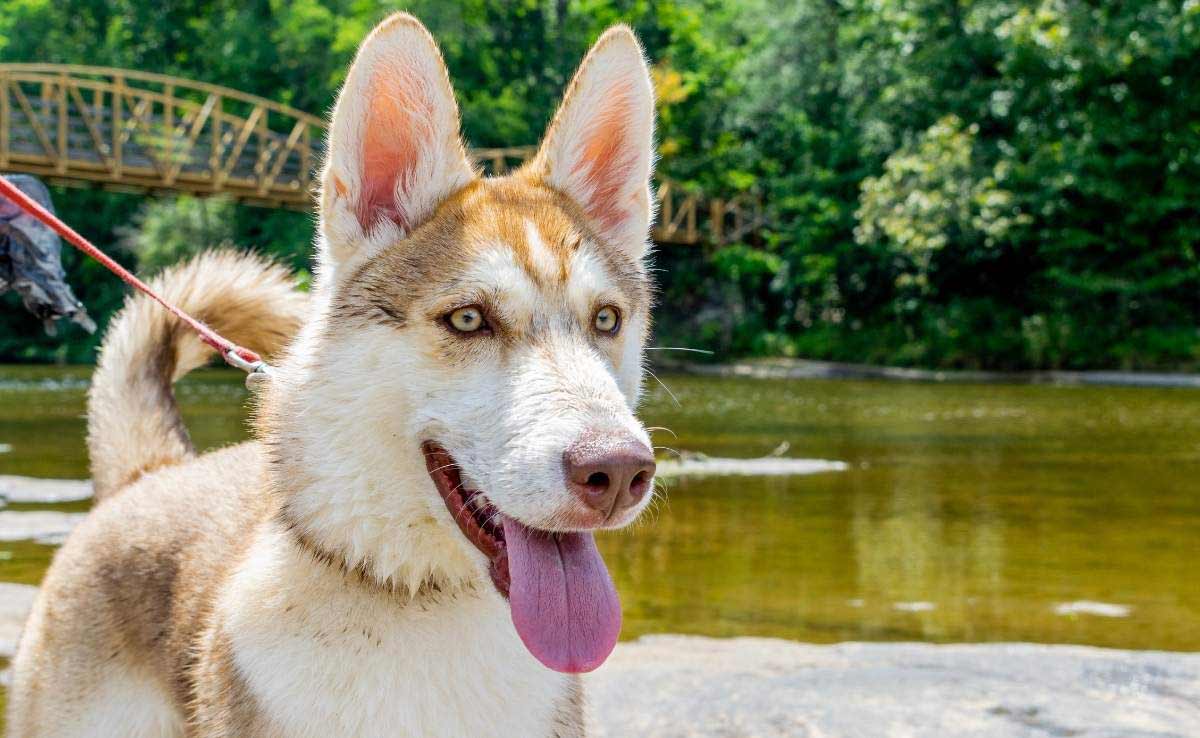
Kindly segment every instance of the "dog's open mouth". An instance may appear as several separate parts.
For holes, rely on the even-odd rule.
[[[498,591],[509,600],[514,627],[530,652],[547,667],[566,673],[588,672],[598,667],[612,651],[621,628],[621,610],[616,591],[590,532],[550,532],[528,527],[498,510],[480,490],[466,489],[458,463],[441,445],[427,441],[422,447],[430,477],[463,535],[488,558],[490,576]]]
[[[458,464],[444,448],[432,442],[426,442],[423,446],[427,469],[448,509],[463,535],[489,559],[492,581],[503,596],[508,597],[510,584],[503,526],[497,510],[478,490],[469,489],[464,486]]]

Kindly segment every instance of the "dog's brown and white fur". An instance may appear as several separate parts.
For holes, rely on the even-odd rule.
[[[505,601],[488,579],[487,560],[458,530],[427,471],[421,444],[434,439],[456,459],[464,482],[484,491],[495,508],[531,527],[551,531],[626,525],[640,513],[649,496],[604,520],[590,520],[564,484],[563,449],[590,431],[650,441],[632,413],[640,391],[642,350],[649,324],[650,288],[645,266],[651,209],[653,94],[641,48],[627,27],[612,28],[597,42],[575,77],[535,159],[510,177],[481,179],[465,157],[451,85],[435,43],[419,22],[401,13],[386,20],[363,42],[333,113],[320,204],[319,272],[309,301],[291,290],[284,272],[247,256],[207,255],[162,276],[157,285],[173,299],[241,344],[271,353],[296,333],[260,401],[257,440],[196,457],[173,399],[170,383],[207,358],[199,342],[145,298],[133,298],[108,333],[91,392],[88,435],[98,504],[57,555],[25,629],[13,667],[9,720],[13,738],[92,736],[574,736],[584,733],[579,679],[546,669],[521,645]],[[489,330],[465,334],[445,322],[464,304],[481,308]],[[597,310],[609,307],[620,313],[619,332],[596,331]]]

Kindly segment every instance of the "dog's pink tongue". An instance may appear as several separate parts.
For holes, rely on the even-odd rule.
[[[621,608],[613,583],[590,533],[561,533],[552,535],[530,529],[505,516],[503,524],[510,579],[509,598],[513,622],[523,642],[533,655],[546,666],[559,672],[574,673],[588,672],[601,665],[614,648],[621,628]]]

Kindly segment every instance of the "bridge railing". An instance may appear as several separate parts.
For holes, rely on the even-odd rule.
[[[689,244],[706,243],[721,245],[741,240],[765,226],[766,214],[762,199],[754,193],[743,193],[730,199],[706,198],[701,192],[687,188],[666,178],[660,178],[656,192],[659,205],[658,217],[653,235],[655,241],[661,243]]]
[[[46,176],[99,181],[118,188],[159,189],[204,193],[227,192],[242,200],[277,206],[307,206],[313,186],[314,150],[325,129],[321,119],[277,103],[227,88],[147,73],[98,67],[66,65],[0,64],[0,133],[0,168],[15,168]]]
[[[751,193],[745,193],[728,200],[707,198],[699,191],[687,188],[669,179],[660,177],[657,186],[658,216],[652,236],[657,243],[696,244],[703,241],[720,245],[740,240],[761,227],[765,221],[765,213],[761,198]],[[472,149],[470,155],[490,174],[503,174],[517,167],[536,154],[536,147],[512,147],[499,149]]]
[[[275,102],[229,88],[157,74],[96,66],[43,64],[0,64],[0,170],[22,171],[60,182],[91,181],[115,190],[188,192],[198,194],[225,193],[251,204],[307,210],[311,204],[324,142],[325,122],[321,118]],[[653,238],[662,243],[696,244],[703,242],[722,244],[743,238],[764,223],[762,201],[745,193],[729,200],[709,198],[664,178],[658,182],[659,219]],[[536,151],[531,147],[473,149],[470,154],[490,174],[502,174],[521,164]]]

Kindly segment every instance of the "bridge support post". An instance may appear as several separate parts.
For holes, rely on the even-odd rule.
[[[120,182],[122,178],[124,165],[123,148],[122,122],[124,101],[125,81],[124,76],[116,76],[111,94],[112,128],[113,175],[115,181]]]
[[[723,245],[724,241],[724,225],[726,205],[725,201],[718,199],[714,199],[711,203],[711,220],[710,225],[712,241],[717,245]]]
[[[60,73],[55,91],[57,114],[57,156],[56,169],[59,174],[65,174],[68,168],[69,154],[68,124],[69,118],[67,107],[67,99],[68,79],[66,73]]]

